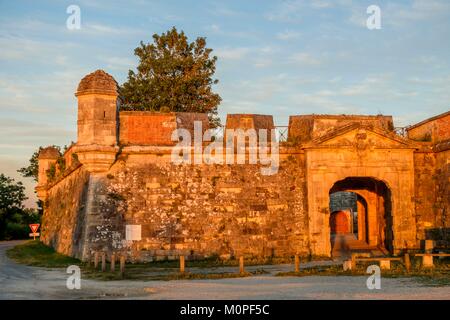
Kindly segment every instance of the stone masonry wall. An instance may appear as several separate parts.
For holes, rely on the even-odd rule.
[[[287,157],[282,163],[278,174],[271,176],[261,176],[258,165],[186,165],[178,166],[170,164],[165,158],[160,161],[149,161],[149,156],[135,157],[133,161],[119,160],[107,174],[97,177],[90,201],[92,215],[99,217],[95,223],[88,223],[88,246],[90,250],[119,251],[127,250],[130,260],[149,261],[176,257],[182,254],[192,258],[214,256],[225,258],[241,255],[264,257],[292,255],[296,253],[309,255],[308,232],[308,221],[306,207],[304,160],[301,155]],[[142,226],[142,239],[127,247],[125,240],[125,228],[127,224]],[[100,230],[97,225],[103,225]]]
[[[434,226],[435,222],[435,212],[434,207],[436,196],[435,192],[436,184],[435,172],[436,160],[436,156],[430,149],[430,152],[424,151],[414,153],[414,167],[415,205],[417,236],[418,240],[425,240],[426,238],[425,230]]]
[[[434,205],[435,213],[435,228],[428,231],[428,237],[431,239],[435,239],[439,241],[438,246],[443,247],[450,247],[450,141],[447,141],[445,150],[438,152],[436,156],[436,201]]]
[[[450,112],[428,119],[413,126],[407,129],[408,131],[408,138],[419,141],[431,141],[435,143],[444,141],[450,139]]]
[[[80,257],[83,244],[82,238],[84,222],[84,211],[87,201],[87,191],[89,178],[89,174],[83,167],[79,167],[53,186],[48,191],[48,197],[44,204],[44,214],[42,220],[41,240],[46,244],[54,247],[56,251],[71,256]]]

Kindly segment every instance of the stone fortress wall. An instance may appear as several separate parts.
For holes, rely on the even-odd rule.
[[[295,254],[325,256],[331,256],[329,195],[332,190],[356,192],[363,199],[359,205],[366,214],[367,232],[366,241],[374,246],[384,246],[395,255],[405,249],[419,249],[422,239],[443,239],[449,227],[450,177],[450,111],[409,128],[407,136],[395,134],[392,116],[326,115],[290,116],[287,141],[280,143],[278,173],[271,175],[261,175],[260,164],[175,164],[171,162],[171,153],[177,141],[172,141],[172,130],[183,128],[193,133],[194,121],[201,121],[203,130],[208,129],[208,120],[205,114],[119,111],[120,100],[115,79],[100,69],[82,79],[78,87],[78,140],[62,155],[50,147],[43,150],[39,157],[39,181],[36,190],[44,205],[41,240],[63,253],[85,260],[95,251],[122,252],[132,261],[149,261],[175,258],[182,254],[191,259],[215,256],[229,258],[241,255],[258,257],[290,256]],[[274,129],[273,116],[248,114],[228,115],[225,129]],[[127,241],[127,232],[136,238]]]

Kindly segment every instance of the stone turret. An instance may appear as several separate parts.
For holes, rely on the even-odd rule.
[[[54,166],[57,160],[61,155],[58,149],[50,146],[40,150],[38,157],[38,184],[36,188],[37,195],[40,200],[44,201],[47,196],[46,191],[46,187],[48,180],[47,172],[53,164]]]
[[[102,70],[98,70],[84,77],[80,82],[77,91],[75,95],[78,99],[78,127],[77,142],[74,151],[77,153],[79,161],[84,165],[86,169],[92,172],[99,172],[106,171],[114,161],[118,148],[118,110],[119,102],[117,88],[117,83],[113,77]]]

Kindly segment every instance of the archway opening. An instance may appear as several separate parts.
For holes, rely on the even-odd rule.
[[[392,242],[393,242],[392,221],[392,215],[391,194],[387,185],[383,181],[368,177],[349,177],[335,183],[329,192],[330,198],[330,235],[332,251],[332,256],[338,256],[347,255],[353,252],[367,251],[379,255],[386,254],[393,251]]]

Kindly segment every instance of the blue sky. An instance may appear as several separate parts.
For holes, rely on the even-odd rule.
[[[214,89],[224,98],[219,108],[223,120],[226,113],[252,113],[273,114],[276,125],[287,125],[289,115],[316,113],[392,114],[397,126],[412,124],[450,109],[450,0],[359,1],[344,0],[226,1],[144,1],[140,0],[116,1],[0,1],[0,172],[19,179],[16,169],[25,165],[36,147],[53,144],[64,145],[76,140],[76,122],[77,106],[74,92],[80,79],[86,74],[97,69],[104,69],[122,84],[126,79],[128,70],[137,66],[133,51],[140,41],[149,42],[153,33],[160,33],[174,26],[184,31],[191,40],[203,35],[218,57],[216,77],[221,81]],[[67,30],[67,7],[74,4],[81,8],[81,30]],[[367,30],[367,7],[374,4],[381,8],[381,30]],[[34,201],[32,180],[21,179],[26,184],[30,206]]]

